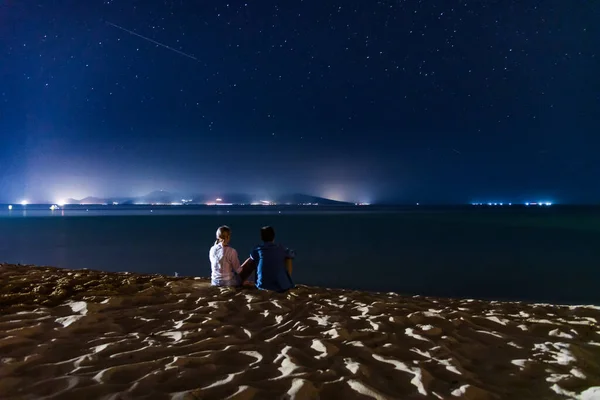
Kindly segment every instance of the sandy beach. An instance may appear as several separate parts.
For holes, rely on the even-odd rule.
[[[0,265],[0,398],[5,399],[433,399],[600,399],[600,306],[565,306],[404,296],[393,293],[371,293],[300,286],[287,294],[267,293],[252,289],[211,288],[207,279],[60,269],[47,267]]]

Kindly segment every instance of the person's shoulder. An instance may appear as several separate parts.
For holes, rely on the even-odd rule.
[[[209,256],[211,259],[217,256],[217,245],[213,245],[210,249],[209,252]]]
[[[226,248],[230,249],[228,251],[234,254],[237,254],[237,250],[233,247],[229,246]]]
[[[277,243],[277,248],[280,249],[284,250],[285,251],[290,251],[291,249],[290,247],[285,245],[286,244],[279,243],[278,245]]]
[[[250,253],[250,257],[256,260],[256,259],[260,257],[260,253],[262,253],[263,247],[264,246],[259,244],[255,246],[254,246],[251,251]]]
[[[286,246],[282,246],[282,249],[284,253],[286,258],[292,259],[296,257],[296,251],[292,248]]]
[[[222,244],[218,243],[219,244],[212,244],[214,245],[210,248],[210,252],[213,252],[223,248]]]

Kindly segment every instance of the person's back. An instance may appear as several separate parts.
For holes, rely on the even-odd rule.
[[[237,286],[240,282],[238,275],[241,271],[238,254],[236,250],[228,245],[232,231],[227,226],[222,226],[217,231],[217,240],[211,248],[209,252],[209,257],[211,264],[211,284],[214,286]]]
[[[256,287],[260,289],[281,292],[287,291],[295,286],[286,266],[286,260],[296,257],[293,251],[282,246],[273,242],[275,235],[273,227],[265,227],[261,229],[261,237],[264,243],[255,247],[250,254],[250,258],[254,261],[256,270]]]

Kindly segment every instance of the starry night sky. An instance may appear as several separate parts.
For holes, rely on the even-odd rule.
[[[351,201],[445,202],[512,201],[543,198],[561,202],[600,202],[600,4],[596,1],[369,1],[365,0],[207,1],[162,0],[56,1],[0,0],[0,201],[95,196],[138,195],[157,189],[198,193],[242,192],[268,194],[303,192]],[[171,48],[166,48],[116,27],[122,27]]]

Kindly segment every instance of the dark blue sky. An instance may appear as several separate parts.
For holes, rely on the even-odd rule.
[[[511,201],[542,198],[558,201],[600,201],[600,28],[600,3],[593,1],[329,1],[325,0],[247,1],[32,1],[0,0],[0,201],[139,194],[157,189],[188,192],[246,192],[255,193],[306,192],[345,200],[426,202]],[[115,24],[189,55],[185,56],[108,24]]]

